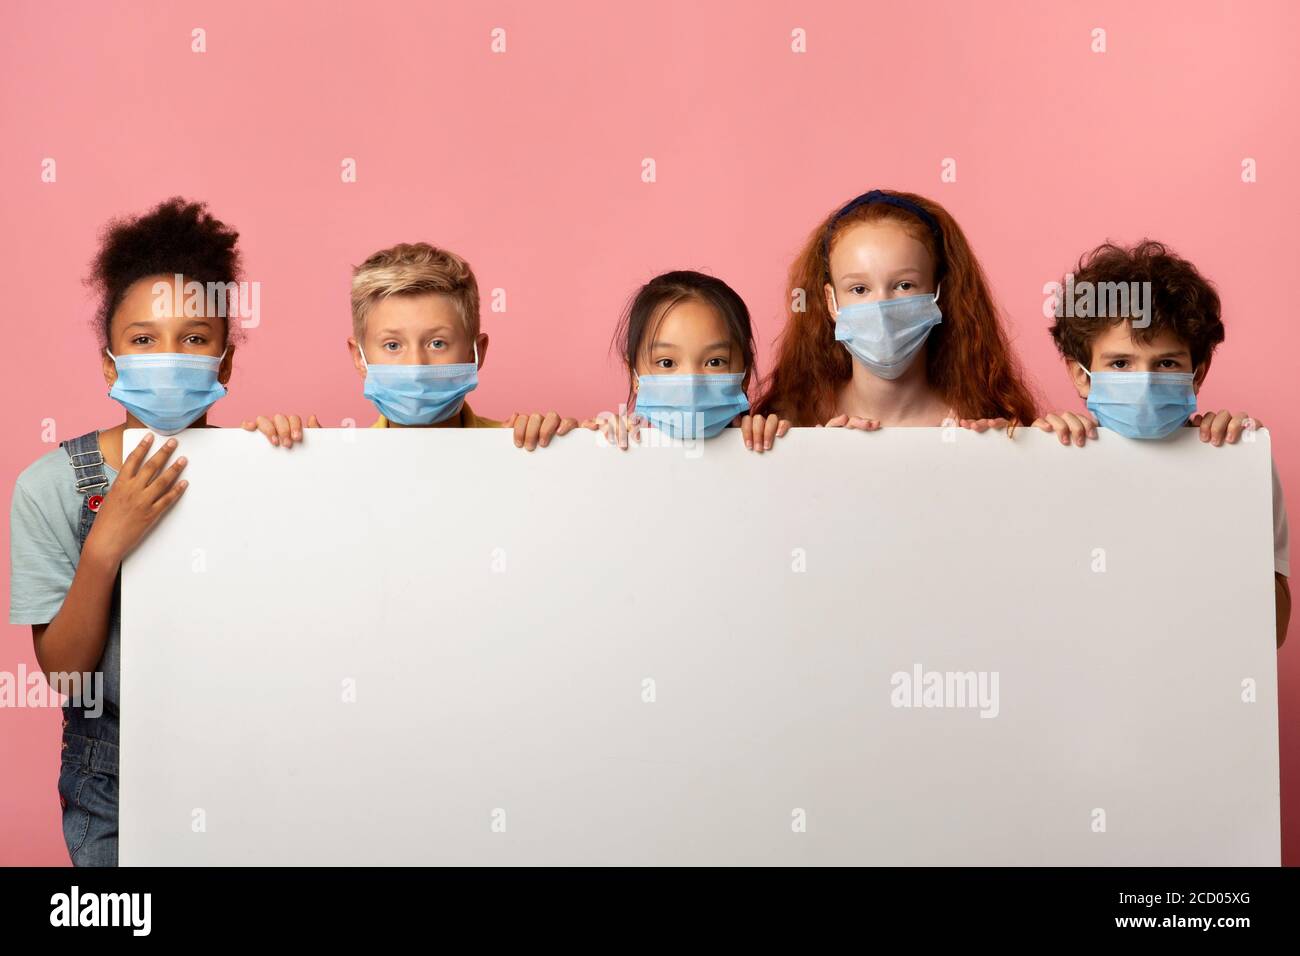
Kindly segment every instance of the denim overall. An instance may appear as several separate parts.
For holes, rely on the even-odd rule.
[[[120,571],[114,587],[108,634],[98,671],[102,675],[101,714],[83,710],[72,697],[63,708],[62,760],[58,783],[65,841],[74,866],[117,866],[118,857],[118,773],[120,650]],[[96,431],[62,443],[76,477],[76,489],[82,500],[78,530],[78,548],[83,548],[108,485]]]

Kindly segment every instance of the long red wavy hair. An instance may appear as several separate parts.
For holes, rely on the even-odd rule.
[[[885,190],[887,194],[911,201],[929,213],[940,227],[944,249],[944,268],[939,303],[944,318],[927,339],[926,368],[929,381],[961,418],[1005,418],[1024,426],[1036,419],[1035,402],[1001,324],[984,273],[957,223],[941,205],[915,194]],[[776,364],[766,379],[756,407],[765,414],[775,412],[799,426],[820,425],[833,416],[836,394],[852,375],[852,356],[834,337],[834,324],[822,288],[830,281],[823,241],[835,215],[833,211],[813,230],[790,270],[786,324],[779,340]],[[831,248],[846,229],[861,222],[895,220],[926,246],[936,264],[939,252],[930,229],[913,213],[889,204],[877,202],[861,206],[834,223],[827,248]]]

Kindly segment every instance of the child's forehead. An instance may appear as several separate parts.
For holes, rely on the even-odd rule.
[[[730,339],[730,333],[722,316],[713,305],[693,297],[689,297],[677,301],[662,304],[655,311],[648,324],[645,342],[647,346],[656,341],[669,342],[680,345],[706,338],[711,339]]]
[[[460,333],[466,331],[465,325],[453,301],[447,296],[437,293],[425,293],[416,295],[392,295],[382,298],[373,305],[366,316],[366,328],[368,332],[378,333],[383,331]]]
[[[1111,325],[1094,339],[1092,345],[1093,354],[1114,353],[1145,355],[1177,353],[1189,351],[1188,343],[1177,335],[1173,330],[1166,328],[1143,330],[1133,328],[1129,319]]]
[[[846,228],[836,239],[830,253],[830,268],[836,276],[908,268],[924,271],[932,267],[931,256],[928,248],[906,224],[891,219],[884,219],[856,223]]]
[[[188,303],[192,311],[206,309],[207,297],[204,289],[197,298],[191,296],[191,291],[185,287],[186,281],[183,276],[178,290],[173,276],[157,275],[142,278],[135,281],[127,288],[115,310],[115,318],[121,318],[131,321],[146,319],[165,321],[184,318]]]
[[[109,334],[145,332],[164,334],[168,332],[214,331],[224,326],[225,320],[219,311],[210,310],[206,293],[193,297],[185,288],[184,279],[178,292],[172,276],[152,276],[137,280],[128,288],[112,313],[109,324]]]

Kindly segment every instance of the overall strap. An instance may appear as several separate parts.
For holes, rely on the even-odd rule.
[[[89,495],[103,490],[109,484],[104,468],[104,460],[100,451],[98,441],[99,432],[96,430],[60,443],[68,454],[76,479],[76,490],[80,493]]]
[[[69,457],[75,478],[75,486],[77,493],[84,496],[78,530],[79,545],[84,546],[97,512],[102,504],[104,492],[109,484],[103,457],[99,449],[98,440],[99,432],[96,430],[61,443]]]

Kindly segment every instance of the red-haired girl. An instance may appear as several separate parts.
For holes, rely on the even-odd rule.
[[[1031,423],[1036,418],[1034,402],[998,318],[984,274],[957,222],[937,203],[914,194],[873,189],[832,213],[812,232],[790,271],[790,312],[779,345],[777,362],[758,404],[759,412],[775,413],[799,426],[843,426],[872,430],[884,426],[939,426],[947,421],[976,429]]]

